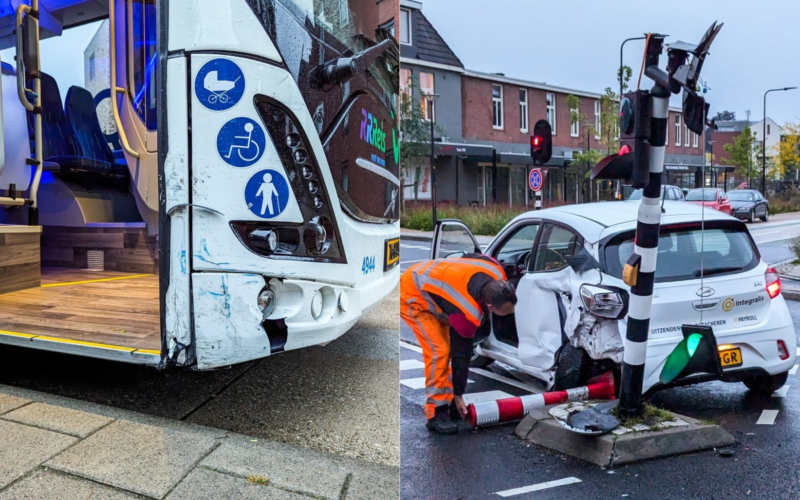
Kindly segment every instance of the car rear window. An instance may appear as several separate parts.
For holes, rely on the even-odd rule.
[[[759,263],[760,257],[743,223],[732,221],[710,221],[705,223],[705,231],[701,230],[701,222],[685,224],[662,226],[659,240],[658,255],[655,282],[666,282],[699,279],[702,262],[705,277],[739,273],[752,269]],[[634,231],[627,231],[614,236],[606,241],[603,251],[605,272],[621,280],[624,265],[633,252],[634,244]]]

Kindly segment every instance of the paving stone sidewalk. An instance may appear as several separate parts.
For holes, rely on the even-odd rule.
[[[0,500],[106,499],[110,500],[153,499],[181,500],[188,499],[309,500],[399,499],[399,468],[372,464],[310,449],[257,439],[217,429],[142,414],[8,386],[0,385]]]

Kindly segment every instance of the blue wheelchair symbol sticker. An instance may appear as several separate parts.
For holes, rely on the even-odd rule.
[[[198,99],[205,107],[213,111],[222,111],[227,110],[235,106],[243,96],[245,88],[245,79],[242,70],[233,62],[227,59],[218,58],[205,63],[197,74],[195,81],[195,92]]]
[[[252,119],[244,117],[238,117],[229,121],[221,128],[217,138],[217,146],[220,157],[227,163],[235,167],[249,167],[258,161],[263,154],[266,143],[265,133],[261,126]]]
[[[281,173],[271,169],[266,169],[258,172],[253,175],[247,183],[245,187],[245,200],[249,210],[258,217],[266,219],[271,219],[281,214],[285,209],[288,203],[290,194],[288,182]]]

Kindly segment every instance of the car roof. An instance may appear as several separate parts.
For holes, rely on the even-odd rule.
[[[529,219],[539,219],[550,220],[568,225],[576,230],[588,241],[594,243],[607,236],[623,231],[635,229],[640,201],[609,201],[569,205],[536,211],[527,212],[516,217],[514,221]],[[670,224],[699,221],[703,218],[707,220],[738,220],[716,210],[686,202],[665,200],[663,204],[664,210],[662,217],[662,224]]]

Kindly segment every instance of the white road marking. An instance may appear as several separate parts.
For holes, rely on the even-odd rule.
[[[776,418],[780,410],[763,410],[761,415],[755,425],[773,425]]]
[[[422,368],[424,367],[424,363],[418,360],[414,359],[409,359],[405,360],[400,360],[400,371]]]
[[[777,390],[772,393],[772,397],[778,397],[782,398],[785,397],[787,392],[790,387],[789,385],[784,385],[784,386]]]
[[[411,249],[430,250],[430,246],[410,245],[401,243],[400,247],[403,248]]]
[[[400,346],[419,353],[422,353],[422,349],[418,346],[409,343],[401,340],[400,342]]]
[[[486,377],[527,391],[533,393],[541,393],[541,390],[522,382],[505,377],[485,369],[477,368],[470,368],[471,372],[479,374]]]
[[[464,394],[463,397],[464,400],[467,405],[480,402],[487,401],[491,401],[513,397],[513,396],[509,394],[502,391],[496,390],[490,391]]]
[[[799,366],[800,368],[800,364],[795,364],[793,368],[789,370],[789,375],[794,375],[797,373],[798,369]]]
[[[762,236],[762,235],[778,233],[782,233],[784,231],[773,231],[761,232],[759,231],[752,235],[755,237]]]
[[[796,350],[796,355],[799,356],[800,356],[800,348],[799,346]]]
[[[401,385],[417,390],[417,389],[421,389],[425,387],[425,377],[419,377],[417,378],[404,379],[400,381]],[[474,380],[468,380],[467,383],[474,383]]]
[[[580,479],[573,477],[569,477],[563,479],[541,483],[533,485],[493,493],[502,497],[509,497],[526,493],[542,490],[559,486],[572,484],[581,482]]]

